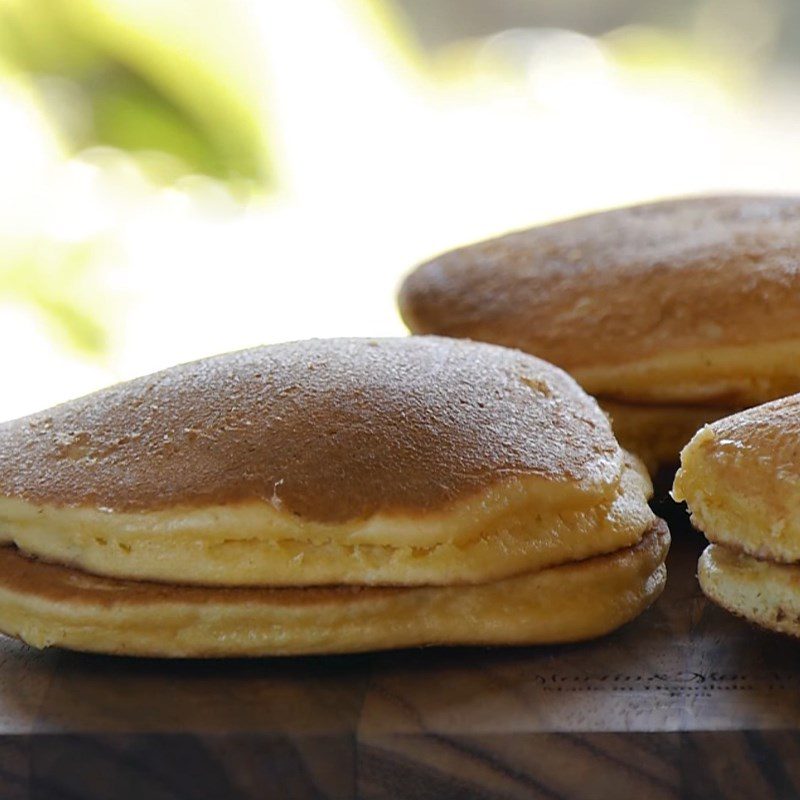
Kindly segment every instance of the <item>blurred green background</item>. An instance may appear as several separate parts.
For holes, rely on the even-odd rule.
[[[230,0],[0,0],[0,330],[6,387],[0,395],[0,419],[20,415],[112,381],[222,350],[311,335],[377,335],[403,332],[393,306],[394,288],[407,268],[437,251],[516,227],[622,203],[698,191],[798,191],[800,171],[796,134],[800,120],[800,2],[782,0],[295,0],[291,3]]]

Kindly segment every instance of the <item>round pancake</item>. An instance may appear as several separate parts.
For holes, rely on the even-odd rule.
[[[800,291],[800,197],[690,197],[608,211],[514,233],[447,253],[419,267],[403,283],[399,300],[402,314],[411,331],[473,338],[523,349],[567,369],[590,393],[629,402],[703,404],[743,407],[800,391],[800,319],[794,299]]]
[[[633,453],[644,463],[652,476],[662,466],[677,465],[681,450],[702,426],[725,416],[736,413],[737,409],[720,407],[673,405],[651,405],[624,403],[599,398],[599,405],[610,417],[614,434],[623,448]]]
[[[659,519],[637,545],[611,554],[478,586],[451,587],[377,588],[352,587],[269,589],[208,588],[173,586],[101,578],[63,567],[30,560],[11,547],[0,548],[0,630],[38,647],[54,646],[85,651],[125,655],[177,657],[254,656],[352,652],[435,644],[531,644],[575,641],[599,636],[634,618],[656,599],[666,582],[664,561],[670,540],[666,525]]]
[[[625,459],[600,408],[564,372],[528,355],[491,345],[429,337],[381,340],[318,340],[271,346],[195,362],[127,383],[0,427],[0,537],[39,557],[111,576],[208,585],[437,584],[486,581],[612,551],[635,544],[653,520],[646,503],[650,481]]]
[[[757,558],[786,562],[800,561],[800,396],[795,395],[744,411],[717,421],[699,431],[681,453],[681,464],[673,488],[673,498],[686,501],[694,524],[712,541],[743,551]]]
[[[702,553],[698,566],[698,578],[702,589],[707,597],[727,610],[763,627],[794,636],[800,636],[800,566],[774,563],[757,559],[724,546],[711,545]]]

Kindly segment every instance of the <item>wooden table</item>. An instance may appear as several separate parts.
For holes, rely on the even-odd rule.
[[[683,525],[675,525],[668,588],[655,607],[624,629],[600,641],[574,646],[496,650],[468,649],[414,651],[331,658],[221,662],[141,661],[52,652],[38,653],[10,640],[0,640],[0,796],[1,800],[169,799],[240,800],[255,798],[497,798],[703,798],[788,798],[800,795],[800,644],[761,632],[708,604],[699,594],[693,572],[702,540]]]

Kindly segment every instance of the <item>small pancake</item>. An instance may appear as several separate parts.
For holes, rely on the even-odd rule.
[[[0,548],[0,630],[38,647],[54,646],[91,652],[162,657],[255,656],[351,652],[436,644],[531,644],[576,641],[602,635],[633,619],[657,598],[664,586],[669,533],[664,522],[656,521],[637,545],[604,556],[482,585],[463,587],[254,589],[185,587],[99,578],[73,569],[30,560],[11,547]]]
[[[652,490],[648,478],[621,450],[603,413],[566,373],[531,356],[491,345],[428,336],[381,340],[318,340],[271,346],[212,358],[132,381],[0,427],[0,539],[44,559],[112,577],[225,586],[481,583],[617,550],[637,543],[654,519],[645,501]]]
[[[698,567],[698,578],[702,589],[707,597],[725,609],[765,628],[800,638],[800,566],[774,563],[757,559],[724,546],[710,545],[701,556]]]
[[[694,523],[711,541],[743,551],[757,558],[782,562],[800,561],[800,396],[796,395],[744,411],[717,421],[699,431],[681,453],[681,467],[676,476],[673,492],[674,499],[686,501]]]
[[[567,369],[591,394],[630,403],[678,404],[744,407],[800,391],[800,319],[794,299],[800,291],[800,197],[692,197],[623,208],[522,231],[446,253],[420,267],[405,280],[399,299],[402,314],[411,331],[477,339],[523,349]]]
[[[599,405],[610,417],[614,433],[623,448],[637,455],[651,473],[655,474],[659,467],[677,464],[681,450],[703,425],[734,413],[739,409],[710,406],[652,405],[622,403],[611,400],[599,399]]]

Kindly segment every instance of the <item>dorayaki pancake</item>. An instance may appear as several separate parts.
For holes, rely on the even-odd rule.
[[[667,405],[651,405],[624,403],[611,400],[599,399],[599,405],[610,417],[614,433],[622,448],[636,454],[653,475],[660,466],[676,466],[682,449],[703,425],[734,413],[737,409],[709,406]]]
[[[658,519],[637,545],[603,556],[477,586],[391,588],[369,587],[294,588],[203,588],[125,581],[91,576],[75,570],[28,559],[11,547],[0,548],[0,629],[37,647],[57,646],[85,651],[130,655],[175,657],[250,656],[351,652],[433,644],[528,644],[576,641],[605,634],[638,615],[661,593],[665,579],[664,560],[670,539],[665,523]]]
[[[420,267],[407,278],[399,295],[402,315],[412,331],[478,339],[523,349],[567,369],[591,394],[629,403],[681,404],[744,407],[800,391],[800,316],[796,299],[800,294],[800,197],[729,197],[679,199],[609,211],[522,231],[446,253]]]
[[[356,584],[439,585],[482,583],[619,550],[636,544],[655,519],[646,504],[651,485],[639,466],[623,455],[600,408],[564,372],[531,356],[492,345],[430,337],[390,340],[318,340],[265,347],[196,362],[123,384],[0,427],[0,538],[35,556],[106,576],[222,586],[290,586]]]
[[[683,451],[673,490],[674,499],[686,501],[693,523],[713,542],[702,555],[698,567],[698,577],[704,593],[721,606],[767,628],[800,636],[800,396],[795,395],[724,418],[700,430]]]
[[[676,476],[673,492],[674,499],[686,501],[694,524],[712,541],[766,560],[788,562],[800,561],[800,396],[795,395],[724,418],[700,430],[681,453],[681,467]]]
[[[763,627],[783,633],[800,637],[800,564],[781,564],[758,559],[721,545],[711,545],[702,553],[698,566],[698,578],[704,594],[723,608]]]

